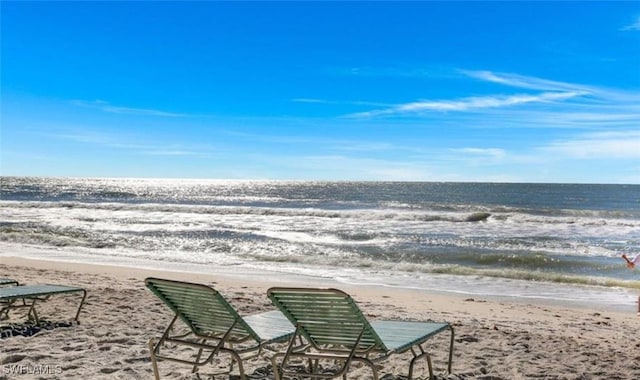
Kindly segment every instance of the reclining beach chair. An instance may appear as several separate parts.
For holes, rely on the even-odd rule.
[[[414,365],[418,359],[426,358],[430,379],[434,379],[430,355],[425,350],[422,344],[434,335],[449,329],[451,335],[449,349],[448,372],[451,372],[454,337],[453,328],[446,322],[368,321],[353,299],[348,294],[336,289],[298,288],[285,288],[275,287],[268,290],[268,296],[276,307],[283,312],[296,327],[296,331],[286,352],[280,353],[271,357],[276,380],[284,376],[299,376],[317,378],[333,378],[341,376],[345,379],[351,363],[360,362],[371,368],[375,380],[379,379],[375,363],[385,359],[393,354],[406,352],[410,350],[413,356],[409,366],[408,380],[413,378]],[[300,373],[298,369],[290,370],[288,365],[291,359],[301,359],[308,362],[307,373]],[[328,373],[317,366],[320,360],[339,364],[337,368]],[[305,348],[296,347],[292,344],[297,337],[303,337],[308,344]],[[277,361],[281,356],[283,361],[278,365]]]
[[[8,315],[11,310],[22,308],[28,308],[28,318],[38,324],[40,323],[36,308],[36,303],[47,301],[51,296],[74,293],[82,293],[82,298],[76,312],[74,320],[79,324],[79,315],[87,295],[86,289],[68,286],[43,284],[45,285],[28,285],[0,287],[0,319],[8,318]],[[13,281],[16,285],[18,283]]]
[[[229,372],[233,370],[233,366],[236,362],[241,378],[245,379],[243,360],[260,355],[267,345],[280,342],[286,343],[293,334],[294,327],[281,312],[275,310],[245,317],[241,317],[219,292],[207,285],[153,278],[146,278],[145,285],[170,308],[175,314],[161,338],[149,340],[149,345],[155,380],[160,378],[158,369],[157,358],[194,366],[191,372],[196,373],[201,366],[211,362],[219,353],[231,355],[231,363]],[[191,347],[199,350],[194,357],[179,356],[177,352],[173,355],[161,354],[160,349],[166,343]],[[175,324],[179,318],[190,330],[186,333],[174,332]]]

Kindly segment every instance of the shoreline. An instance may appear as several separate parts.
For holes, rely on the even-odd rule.
[[[567,306],[582,309],[601,311],[612,310],[623,313],[636,313],[638,309],[635,290],[628,288],[605,287],[586,285],[515,280],[477,276],[461,276],[430,274],[417,274],[418,279],[401,276],[396,278],[374,273],[370,275],[364,273],[352,277],[344,276],[330,272],[323,274],[316,270],[312,272],[283,267],[260,268],[242,263],[234,265],[218,265],[182,262],[173,262],[125,256],[109,256],[94,252],[90,253],[71,248],[46,247],[0,242],[1,251],[10,253],[0,253],[0,263],[14,259],[22,259],[66,263],[70,265],[94,265],[100,267],[115,267],[128,270],[164,271],[174,273],[181,278],[189,278],[195,276],[215,276],[239,279],[253,279],[264,282],[268,282],[275,278],[283,284],[303,283],[319,287],[365,287],[396,292],[407,291],[422,294],[449,296],[459,298],[480,298],[493,301],[555,306]]]
[[[530,299],[518,297],[471,296],[452,292],[436,291],[430,292],[425,290],[372,284],[351,284],[339,282],[328,278],[315,278],[304,275],[295,276],[290,275],[271,278],[268,274],[279,275],[279,273],[264,273],[259,276],[252,272],[220,273],[208,273],[121,265],[64,261],[49,259],[25,258],[13,256],[0,256],[0,266],[17,267],[28,267],[38,271],[65,271],[76,273],[108,276],[119,281],[135,279],[143,280],[147,277],[159,277],[188,282],[222,284],[226,287],[259,289],[264,287],[265,297],[267,288],[273,286],[292,286],[338,288],[349,293],[360,294],[367,299],[380,297],[400,299],[406,302],[412,302],[419,296],[428,298],[430,303],[452,307],[454,312],[464,312],[467,301],[485,304],[489,309],[488,313],[482,306],[477,311],[481,311],[488,316],[492,316],[492,308],[498,305],[507,305],[570,310],[574,312],[583,312],[588,311],[599,312],[606,311],[623,318],[635,316],[635,311],[604,310],[586,305],[562,305],[560,300],[550,300],[542,298]]]
[[[634,332],[640,327],[640,319],[635,314],[533,303],[498,301],[476,297],[437,294],[405,289],[327,283],[323,287],[337,287],[352,295],[368,318],[447,321],[453,325],[456,333],[452,376],[443,374],[446,342],[435,339],[429,347],[438,379],[525,379],[544,374],[548,379],[599,378],[635,379],[640,377],[640,363],[636,360],[640,339]],[[30,259],[1,256],[0,261],[0,277],[12,277],[23,283],[53,283],[79,286],[87,289],[89,296],[80,316],[80,324],[41,332],[31,337],[18,336],[2,339],[0,351],[0,369],[18,365],[60,366],[60,379],[101,379],[152,378],[146,341],[162,333],[172,315],[164,305],[143,286],[144,277],[153,276],[213,285],[244,315],[272,309],[265,292],[269,287],[282,284],[284,280],[221,275]],[[391,380],[406,372],[406,356],[393,357],[383,364],[382,373],[391,374]],[[189,368],[160,362],[163,379],[188,379]],[[49,309],[47,301],[39,315],[56,320],[63,319],[69,315],[69,309]],[[367,380],[371,375],[359,367],[350,372],[349,379]],[[265,363],[256,359],[249,367],[249,371],[264,369]],[[302,282],[292,283],[286,278],[286,284],[293,286],[320,286]],[[29,375],[2,378],[6,379],[30,379]],[[20,323],[20,311],[11,316]]]

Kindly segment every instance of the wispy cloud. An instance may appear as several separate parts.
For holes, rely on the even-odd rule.
[[[378,151],[376,152],[395,150],[399,148],[394,145],[387,142],[383,142],[375,141],[371,142],[361,141],[338,141],[336,142],[332,142],[333,149],[337,151],[362,152],[371,152]]]
[[[183,149],[178,148],[174,149],[151,148],[147,147],[147,148],[140,151],[140,154],[152,156],[180,157],[198,157],[202,158],[211,157],[212,153],[200,150],[187,149],[183,148]]]
[[[500,73],[489,71],[458,70],[460,73],[466,76],[484,81],[496,83],[512,87],[537,90],[550,91],[577,91],[586,93],[590,93],[594,90],[588,86],[579,85],[575,84],[527,76],[520,75],[512,73]]]
[[[475,157],[480,158],[485,157],[483,158],[500,159],[506,157],[507,153],[504,149],[498,148],[460,148],[456,149],[451,149],[453,152]]]
[[[89,128],[85,128],[81,130],[64,129],[66,130],[51,130],[46,133],[46,135],[52,138],[65,140],[83,144],[108,145],[115,145],[117,140],[111,135],[93,130]]]
[[[542,151],[565,157],[580,159],[598,159],[602,158],[607,159],[615,158],[624,159],[640,159],[640,131],[634,131],[610,132],[601,132],[588,134],[568,140],[553,142],[546,146],[541,148]]]
[[[78,100],[73,100],[72,104],[83,107],[98,109],[109,113],[124,114],[148,116],[169,117],[187,117],[187,114],[176,113],[152,109],[139,108],[119,106],[112,105],[105,101],[99,100],[92,101]]]
[[[304,103],[329,104],[335,103],[327,100],[311,98],[295,98],[290,100],[293,102]]]
[[[610,88],[564,82],[516,74],[485,71],[457,70],[464,77],[513,88],[523,91],[518,94],[490,94],[481,96],[452,99],[421,100],[350,114],[346,117],[371,120],[386,117],[436,118],[441,113],[446,113],[446,118],[442,122],[450,122],[454,120],[460,125],[481,127],[588,128],[592,129],[613,128],[622,129],[637,128],[640,123],[640,93]]]
[[[284,144],[289,145],[322,147],[329,150],[334,151],[368,152],[377,151],[386,151],[399,148],[387,142],[375,141],[369,141],[360,139],[356,140],[349,140],[316,136],[286,135],[278,135],[266,133],[250,133],[235,131],[224,131],[226,135],[249,141],[273,144]],[[327,124],[318,123],[313,125],[317,128],[329,128]]]
[[[588,94],[586,92],[576,91],[569,91],[565,92],[547,92],[536,94],[524,94],[505,96],[499,95],[495,96],[475,97],[464,98],[456,100],[420,101],[403,104],[390,108],[382,109],[351,114],[350,117],[372,117],[384,115],[393,115],[413,113],[418,113],[428,111],[438,111],[442,112],[451,111],[471,111],[480,109],[506,107],[529,103],[542,103],[567,99]]]
[[[83,145],[89,145],[99,148],[117,149],[132,155],[164,156],[171,157],[187,156],[196,157],[211,157],[213,149],[207,146],[190,146],[186,144],[175,143],[170,145],[158,143],[136,143],[142,139],[149,141],[148,137],[143,138],[131,134],[103,132],[89,128],[84,128],[83,130],[71,129],[67,129],[47,133],[50,138],[60,139],[69,141]]]
[[[634,22],[621,28],[620,30],[623,31],[640,31],[640,16],[638,16]]]
[[[338,180],[368,180],[374,178],[378,180],[401,181],[412,181],[433,179],[432,167],[426,162],[384,159],[380,158],[360,158],[341,155],[319,154],[321,155],[304,155],[298,156],[293,160],[289,157],[269,155],[261,157],[260,161],[270,162],[272,166],[285,167],[289,173],[300,173],[300,177],[305,178],[310,173],[325,179]]]
[[[554,87],[557,91],[582,92],[585,96],[571,98],[555,107],[549,107],[534,109],[527,109],[511,115],[513,120],[523,124],[529,123],[539,127],[552,126],[593,128],[598,129],[615,128],[620,129],[637,128],[640,123],[640,93],[624,90],[554,81],[512,74],[469,71],[465,73],[474,78],[521,88],[540,89],[548,90]]]
[[[341,101],[331,100],[312,98],[294,98],[290,101],[297,103],[321,104],[340,105],[351,105],[366,106],[387,107],[392,105],[385,103],[365,101]]]

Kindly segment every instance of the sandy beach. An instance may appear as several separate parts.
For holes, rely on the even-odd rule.
[[[431,295],[405,290],[400,291],[388,288],[340,285],[341,289],[351,294],[370,319],[391,319],[447,321],[455,327],[453,374],[446,374],[447,335],[434,338],[429,345],[438,379],[640,379],[640,338],[637,333],[640,321],[633,310],[626,313],[578,308],[567,308],[537,303],[509,302],[435,294]],[[31,336],[9,336],[0,340],[0,379],[149,379],[153,378],[147,345],[148,338],[159,336],[172,317],[168,309],[143,286],[144,277],[151,276],[202,283],[216,287],[243,315],[273,309],[265,294],[267,288],[281,283],[276,277],[270,281],[178,272],[167,272],[103,265],[81,264],[2,257],[0,276],[13,278],[24,284],[47,283],[79,286],[89,291],[86,303],[80,315],[80,323],[68,326],[63,323],[72,320],[78,296],[55,297],[38,308],[41,319],[57,323],[57,327],[42,330]],[[386,380],[404,378],[408,357],[398,356],[384,362],[381,372]],[[189,367],[161,361],[160,369],[164,379],[192,379]],[[258,379],[268,363],[258,357],[246,363],[248,372]],[[11,319],[0,321],[0,326],[19,326],[25,322],[25,313],[19,310],[9,315]],[[354,368],[349,374],[349,379],[370,379],[367,369]]]

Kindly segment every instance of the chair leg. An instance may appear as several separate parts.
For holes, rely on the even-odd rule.
[[[3,307],[0,311],[0,320],[9,318],[9,312],[13,309],[22,307],[26,307],[28,306],[25,301],[26,300],[22,299],[22,306],[18,305],[14,305],[17,304],[19,300],[20,299],[9,299],[11,300],[3,301],[2,303]]]
[[[86,290],[82,289],[83,295],[80,303],[76,312],[75,319],[76,323],[80,324],[79,323],[79,316],[82,308],[85,302],[87,295],[87,294]]]
[[[279,356],[284,356],[284,354],[278,353],[280,354],[276,354],[271,357],[272,367],[272,368],[274,375],[274,380],[280,380],[281,378],[280,370],[277,364],[276,358]]]
[[[196,356],[195,363],[192,369],[192,373],[197,373],[199,368],[199,365],[197,364],[200,360],[201,357],[204,350],[204,348],[200,348]],[[200,341],[203,342],[204,342],[204,340]]]
[[[39,325],[39,320],[36,309],[35,308],[36,300],[35,298],[32,302],[28,312],[28,319],[31,320],[32,318],[36,325]]]
[[[433,380],[433,374],[432,363],[430,355],[426,352],[423,351],[421,354],[417,355],[414,354],[414,358],[412,359],[410,363],[408,376],[408,380],[412,380],[413,376],[414,366],[417,360],[423,357],[426,357],[428,366],[429,376],[429,380]]]
[[[159,372],[157,363],[157,359],[155,353],[155,341],[153,338],[149,340],[148,345],[149,347],[153,370],[155,380],[160,380]]]
[[[430,355],[422,348],[423,347],[419,345],[416,347],[420,348],[420,354],[416,354],[413,348],[411,350],[414,356],[414,357],[411,361],[409,369],[408,380],[411,380],[413,376],[413,369],[416,361],[423,356],[427,358],[429,374],[429,380],[434,378],[433,374],[432,363]],[[448,374],[451,374],[452,368],[452,362],[454,342],[454,338],[455,336],[453,327],[449,327],[451,333],[449,349],[448,366],[447,365]]]
[[[222,348],[221,350],[227,351],[232,357],[232,364],[235,360],[236,364],[237,362],[239,374],[241,379],[243,380],[245,379],[245,375],[244,370],[242,359],[238,353],[234,350]]]
[[[454,343],[454,335],[455,335],[453,327],[449,326],[449,328],[451,332],[450,347],[449,352],[448,371],[449,374],[451,374],[452,368],[452,362]]]
[[[373,380],[378,380],[379,378],[377,369],[374,363],[369,359],[365,357],[355,357],[351,360],[354,361],[358,361],[362,362],[366,365],[372,370]],[[346,379],[346,371],[344,375],[344,379]],[[347,370],[348,372],[348,368],[347,366]]]

